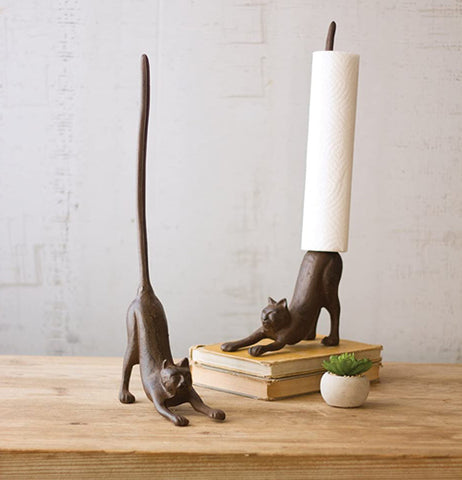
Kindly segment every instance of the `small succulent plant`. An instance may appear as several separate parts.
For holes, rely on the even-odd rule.
[[[354,353],[342,353],[344,354],[330,356],[329,360],[325,360],[323,363],[323,367],[329,372],[339,376],[354,376],[362,374],[371,368],[372,362],[366,358],[358,360],[355,358]]]

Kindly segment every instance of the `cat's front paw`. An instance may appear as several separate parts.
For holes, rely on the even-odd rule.
[[[180,415],[176,415],[173,421],[173,423],[177,426],[186,426],[189,424],[189,420],[185,417]]]
[[[216,420],[225,420],[226,417],[225,412],[219,409],[212,409],[209,413],[209,417]]]
[[[337,346],[339,343],[339,338],[334,336],[327,336],[322,339],[321,343],[326,346]]]
[[[222,350],[228,352],[232,352],[237,350],[237,348],[233,342],[222,343],[221,348]]]
[[[121,391],[119,395],[119,399],[121,403],[128,404],[134,403],[135,401],[135,396],[128,391]]]
[[[248,350],[250,355],[253,356],[261,356],[264,352],[265,354],[265,350],[264,346],[260,345],[257,345],[252,347]]]

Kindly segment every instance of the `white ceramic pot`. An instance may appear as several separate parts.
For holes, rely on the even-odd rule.
[[[358,407],[364,403],[368,395],[370,387],[370,383],[368,378],[364,376],[338,376],[327,371],[322,377],[320,387],[321,395],[328,405],[336,407],[349,408]]]

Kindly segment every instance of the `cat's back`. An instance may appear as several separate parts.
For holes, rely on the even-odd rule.
[[[314,278],[312,280],[321,279],[326,274],[334,274],[340,272],[341,274],[342,266],[342,260],[340,254],[335,252],[308,251],[305,255],[303,259],[300,271],[304,273],[305,276]]]
[[[137,297],[130,306],[133,310],[136,320],[139,338],[139,343],[140,353],[143,351],[151,358],[155,361],[156,366],[159,367],[164,359],[172,359],[169,341],[168,325],[165,312],[161,302],[151,288],[140,292]]]
[[[291,305],[293,307],[302,306],[310,302],[315,298],[319,298],[319,292],[323,292],[327,284],[339,283],[342,270],[342,260],[340,255],[336,252],[324,252],[308,251],[305,255],[302,262],[297,280]]]

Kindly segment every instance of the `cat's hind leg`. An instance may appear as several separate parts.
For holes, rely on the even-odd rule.
[[[339,328],[340,308],[340,304],[339,300],[338,295],[332,295],[329,304],[325,307],[328,311],[330,315],[331,323],[331,327],[330,332],[328,336],[322,339],[322,344],[326,346],[335,346],[339,344]]]
[[[308,331],[304,338],[302,339],[307,340],[311,340],[315,339],[317,326],[318,321],[321,309],[320,307],[314,314],[310,319],[309,317],[309,324]]]
[[[335,346],[339,344],[339,329],[340,307],[340,303],[338,293],[338,288],[342,273],[343,266],[341,256],[337,253],[332,253],[330,262],[326,269],[323,280],[323,284],[326,295],[326,301],[324,306],[330,314],[331,322],[330,334],[322,339],[322,344],[329,346]]]
[[[119,397],[120,402],[127,404],[135,402],[135,396],[129,392],[129,382],[133,366],[139,363],[139,355],[138,336],[136,320],[134,311],[130,309],[127,315],[127,337],[128,335],[127,347],[123,361],[122,382]]]

